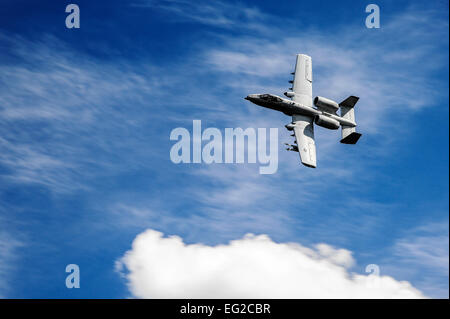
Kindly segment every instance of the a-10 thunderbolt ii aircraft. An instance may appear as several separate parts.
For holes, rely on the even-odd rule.
[[[299,152],[301,161],[307,167],[316,167],[316,150],[314,136],[314,123],[325,128],[335,130],[342,127],[342,138],[340,142],[346,144],[355,144],[362,134],[356,132],[356,125],[354,111],[354,107],[359,98],[355,96],[350,96],[339,104],[329,99],[319,96],[312,99],[312,64],[311,57],[303,54],[298,54],[297,57],[295,70],[292,74],[294,77],[293,81],[288,81],[293,84],[289,91],[284,93],[286,97],[291,98],[291,100],[270,94],[251,94],[244,98],[261,106],[282,112],[287,115],[292,116],[292,122],[285,126],[289,131],[293,131],[296,140],[294,145],[288,144],[287,150],[292,151]],[[335,113],[340,109],[340,116]]]

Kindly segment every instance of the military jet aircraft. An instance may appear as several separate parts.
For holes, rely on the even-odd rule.
[[[291,73],[294,77],[290,91],[284,93],[285,96],[292,99],[283,98],[272,94],[251,94],[244,98],[258,105],[282,112],[287,115],[292,117],[292,122],[285,126],[289,131],[293,131],[296,140],[293,145],[285,143],[288,147],[287,150],[292,151],[299,152],[301,161],[305,166],[315,168],[316,166],[316,151],[314,135],[314,123],[325,128],[335,130],[342,127],[342,138],[340,142],[346,144],[356,144],[361,135],[356,130],[354,107],[359,98],[355,96],[350,96],[339,104],[332,100],[318,96],[312,99],[312,62],[310,56],[303,54],[297,54],[295,71]],[[340,116],[335,113],[340,109]]]

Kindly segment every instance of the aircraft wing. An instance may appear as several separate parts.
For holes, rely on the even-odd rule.
[[[306,166],[316,168],[316,150],[314,136],[314,126],[313,122],[314,118],[311,116],[300,115],[294,114],[292,117],[293,128],[302,164]],[[298,54],[297,57],[292,88],[293,95],[292,100],[305,106],[312,107],[312,61],[310,56],[302,54]]]
[[[291,99],[295,101],[309,107],[312,107],[312,62],[311,57],[303,54],[298,54],[297,57],[292,88],[294,95]]]
[[[298,149],[300,156],[301,162],[306,166],[314,168],[316,167],[316,151],[314,135],[314,130],[313,117],[301,115],[293,115],[293,129],[297,143]]]

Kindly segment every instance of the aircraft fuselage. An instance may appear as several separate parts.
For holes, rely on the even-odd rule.
[[[282,112],[288,116],[297,115],[301,115],[310,116],[314,118],[318,116],[322,116],[330,118],[337,121],[341,125],[356,127],[356,123],[352,121],[339,116],[335,114],[329,113],[312,107],[306,106],[294,101],[271,94],[251,94],[244,98],[248,100],[257,105],[267,108]]]

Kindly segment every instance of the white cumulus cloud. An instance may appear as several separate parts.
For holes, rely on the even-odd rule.
[[[240,239],[231,241],[225,245],[210,246],[202,244],[185,244],[179,236],[164,237],[162,233],[150,229],[136,236],[131,248],[117,263],[117,268],[127,279],[131,293],[137,298],[421,298],[426,297],[408,282],[396,280],[388,276],[366,275],[351,273],[348,269],[355,263],[351,252],[344,249],[337,249],[325,244],[318,245],[313,248],[308,248],[296,243],[277,243],[267,236],[249,234]]]

